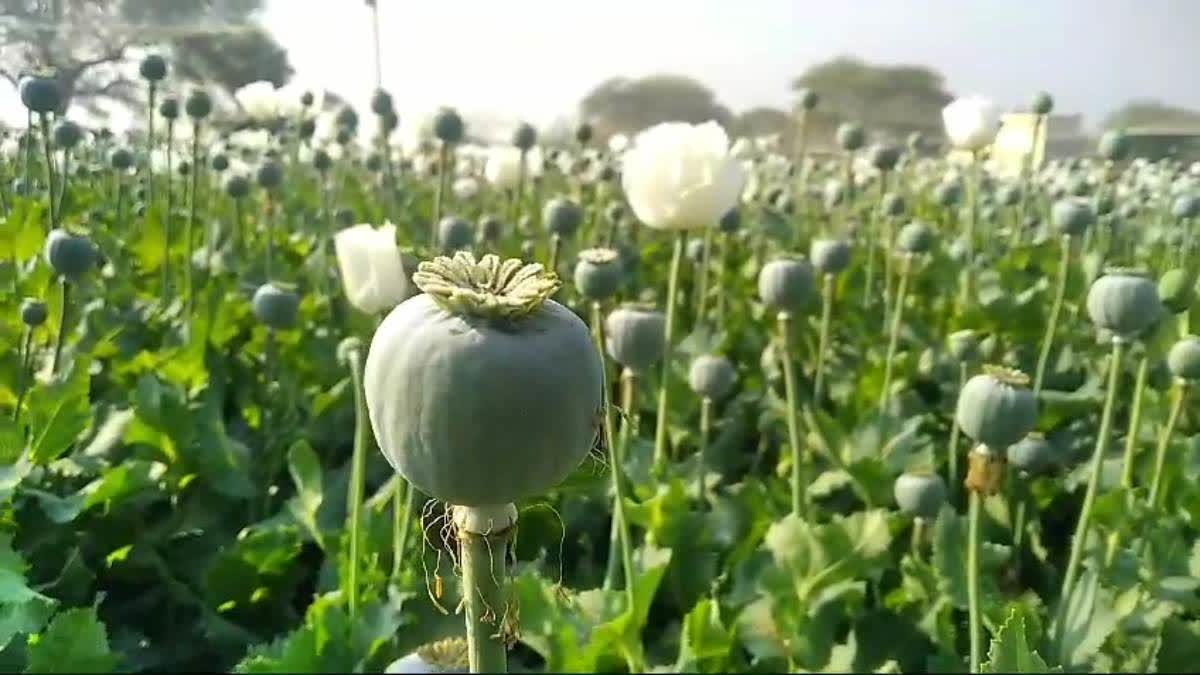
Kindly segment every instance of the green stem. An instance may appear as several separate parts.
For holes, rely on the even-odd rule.
[[[397,474],[393,495],[393,556],[392,579],[398,581],[407,547],[416,489],[401,476]]]
[[[982,497],[976,490],[971,489],[969,497],[967,567],[969,625],[970,639],[970,673],[979,673],[982,654],[982,624],[980,606],[979,559],[980,551],[980,542],[979,537],[981,505]]]
[[[951,419],[951,431],[950,435],[947,462],[947,485],[949,501],[953,502],[959,485],[958,476],[958,458],[957,451],[960,435],[960,429],[952,410]],[[961,391],[967,380],[968,365],[964,362],[959,363],[959,379],[957,391]]]
[[[911,254],[905,254],[899,277],[896,293],[896,302],[893,311],[885,362],[885,368],[883,384],[880,401],[880,413],[886,413],[890,402],[890,392],[894,358],[898,343],[898,336],[903,313],[903,309],[907,288],[907,284],[911,266]]]
[[[271,280],[273,271],[275,216],[275,207],[271,191],[266,192],[266,231],[265,235],[266,239],[265,274],[267,280]]]
[[[39,115],[47,177],[47,199],[51,225],[51,229],[57,229],[59,225],[59,215],[55,203],[55,175],[50,133],[49,119],[47,115],[43,113]]]
[[[724,322],[726,307],[725,278],[728,255],[728,251],[731,241],[730,237],[727,233],[723,232],[719,234],[716,284],[717,286],[716,317],[716,325],[719,327],[724,326]]]
[[[441,141],[439,149],[438,178],[433,205],[433,214],[430,233],[430,248],[436,248],[438,244],[438,227],[442,212],[444,195],[445,195],[448,170],[449,145]]]
[[[1161,505],[1163,492],[1162,487],[1162,478],[1166,452],[1175,429],[1188,392],[1188,384],[1180,379],[1175,394],[1175,399],[1172,404],[1166,424],[1160,434],[1156,450],[1155,465],[1148,500],[1153,509],[1158,509]]]
[[[33,329],[27,327],[24,331],[20,356],[20,369],[18,373],[17,392],[17,399],[13,414],[13,419],[15,423],[20,421],[20,415],[23,403],[27,390],[26,385],[28,374],[31,353],[33,334]]]
[[[519,227],[522,207],[524,187],[527,169],[527,150],[521,149],[520,154],[518,173],[516,185],[511,197],[510,212],[510,227],[515,228]]]
[[[814,392],[813,403],[814,407],[821,405],[825,381],[825,368],[829,349],[830,331],[835,289],[835,276],[827,273],[822,276],[822,312],[819,333],[818,349],[814,380]]]
[[[696,321],[698,326],[706,325],[707,320],[709,272],[712,241],[712,228],[706,228],[704,233],[701,259],[698,271],[696,310]]]
[[[155,205],[155,196],[154,173],[152,155],[155,143],[155,133],[156,99],[157,89],[155,81],[150,81],[148,85],[148,128],[146,161],[148,205]]]
[[[348,526],[350,537],[348,592],[348,608],[351,618],[356,614],[358,603],[359,587],[359,569],[362,523],[361,519],[365,481],[365,462],[370,436],[368,413],[363,385],[362,358],[361,349],[356,348],[349,351],[348,359],[354,388],[355,412],[355,429],[350,478],[349,501],[349,522]]]
[[[911,534],[910,549],[913,559],[921,560],[921,547],[924,534],[924,519],[918,516],[914,519]]]
[[[470,669],[472,673],[507,673],[507,658],[504,632],[508,609],[503,588],[506,572],[507,547],[513,527],[479,527],[481,532],[470,531],[461,521],[457,527],[462,575],[463,600],[466,612],[466,628]]]
[[[194,228],[196,219],[197,201],[197,195],[201,165],[199,161],[199,142],[201,130],[201,123],[196,119],[193,123],[192,154],[192,165],[190,173],[191,182],[189,198],[189,217],[185,227],[185,246],[186,254],[184,268],[185,274],[186,314],[189,324],[194,306],[193,287],[193,266],[192,259],[194,252]]]
[[[797,404],[795,375],[790,342],[790,328],[791,316],[789,312],[781,311],[777,316],[779,357],[782,365],[785,383],[786,413],[792,464],[792,513],[797,516],[803,518],[805,514],[804,483],[804,466],[796,408]]]
[[[1061,250],[1056,289],[1035,372],[1033,391],[1035,398],[1039,396],[1043,386],[1045,373],[1063,303],[1070,267],[1071,235],[1064,235],[1061,240]]]
[[[965,312],[969,309],[971,302],[973,282],[973,270],[975,254],[975,231],[976,227],[978,194],[980,183],[980,162],[976,152],[972,158],[970,177],[970,184],[967,190],[967,206],[968,216],[965,229],[966,247],[966,253],[962,271],[960,294],[960,310]]]
[[[696,478],[697,500],[703,509],[705,503],[707,468],[707,456],[711,423],[712,399],[706,396],[701,399],[700,431],[700,438],[697,453],[697,473]]]
[[[70,295],[70,282],[64,277],[60,279],[61,297],[61,303],[59,309],[58,326],[51,365],[51,374],[57,374],[62,350],[65,340],[66,328]]]
[[[679,232],[675,238],[673,253],[670,267],[667,291],[663,354],[662,358],[661,379],[659,388],[655,438],[654,464],[656,472],[661,471],[665,466],[668,441],[668,425],[667,421],[668,405],[668,386],[671,370],[673,336],[676,310],[675,309],[678,283],[686,236],[685,232]]]
[[[1097,495],[1104,456],[1108,448],[1125,343],[1119,339],[1114,339],[1110,361],[1107,393],[1100,426],[1091,463],[1090,476],[1075,533],[1072,539],[1068,563],[1064,576],[1054,625],[1056,640],[1061,662],[1066,662],[1066,645],[1064,640],[1066,612],[1074,590],[1090,525],[1092,507]]]
[[[627,491],[627,480],[624,474],[624,460],[628,446],[636,431],[636,415],[633,409],[636,386],[636,377],[630,369],[624,369],[620,377],[621,387],[621,407],[627,419],[622,425],[617,443],[611,450],[610,462],[612,466],[614,486],[614,516],[610,530],[609,559],[604,586],[606,590],[615,587],[617,578],[620,573],[617,556],[611,553],[620,546],[630,550],[630,561],[627,570],[632,570],[632,544],[623,504],[618,498],[619,490]],[[625,551],[622,549],[621,566],[625,564]]]
[[[561,236],[555,232],[550,235],[548,257],[546,268],[552,272],[557,272],[558,261],[561,252],[562,242]]]
[[[1149,354],[1145,353],[1141,358],[1138,369],[1128,428],[1126,436],[1122,475],[1122,487],[1133,488],[1133,468],[1141,422],[1145,386],[1148,378],[1149,362]]]
[[[71,154],[69,149],[64,149],[63,154],[62,170],[59,183],[56,212],[58,216],[61,221],[67,195],[71,168],[70,163]]]
[[[166,178],[164,186],[166,207],[162,217],[162,221],[164,233],[164,243],[162,268],[163,276],[163,296],[164,304],[170,297],[170,265],[172,230],[173,191],[172,192],[173,170],[173,121],[168,119],[166,139],[167,143],[166,152]]]

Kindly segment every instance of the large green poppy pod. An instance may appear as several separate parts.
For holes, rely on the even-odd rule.
[[[797,93],[797,99],[800,106],[803,110],[808,111],[812,110],[819,104],[819,95],[814,91],[808,88],[802,88]]]
[[[1031,432],[1022,439],[1007,448],[1006,453],[1008,462],[1016,468],[1029,474],[1039,474],[1048,469],[1055,462],[1055,453],[1053,447],[1040,432]]]
[[[468,644],[464,638],[456,637],[418,647],[415,651],[389,664],[385,669],[384,673],[409,674],[465,673],[469,672]]]
[[[871,147],[869,153],[869,160],[872,166],[881,171],[890,171],[895,168],[900,158],[901,153],[899,148],[891,145],[883,144],[876,144]]]
[[[501,220],[494,215],[484,215],[479,222],[479,236],[482,241],[490,243],[494,243],[498,241],[503,230],[503,224]]]
[[[1075,197],[1082,197],[1091,193],[1093,186],[1089,181],[1087,176],[1083,175],[1076,175],[1069,180],[1066,189],[1068,194]]]
[[[458,506],[504,505],[541,493],[558,483],[579,464],[596,442],[602,410],[603,370],[586,325],[568,309],[549,298],[561,286],[557,276],[538,265],[488,255],[477,261],[469,252],[421,263],[412,280],[424,293],[402,303],[390,312],[374,334],[365,367],[364,386],[370,419],[379,447],[391,465],[420,491],[436,499]]]
[[[732,363],[725,357],[705,354],[698,357],[693,361],[689,369],[688,381],[692,391],[702,397],[715,401],[723,400],[733,389],[737,378],[736,371]]]
[[[310,118],[306,118],[301,120],[298,126],[297,132],[300,138],[304,140],[311,140],[315,134],[316,128],[316,123],[314,119]]]
[[[630,303],[622,306],[608,314],[605,320],[606,342],[606,351],[614,361],[636,374],[644,374],[663,357],[665,344],[663,338],[665,326],[665,318],[663,313],[648,305]]]
[[[1037,418],[1037,403],[1032,391],[1028,389],[1028,377],[1018,371],[994,366],[984,366],[984,373],[971,377],[960,391],[956,412],[956,422],[967,436],[977,442],[995,450],[1004,449],[1020,440],[1033,428]]]
[[[725,213],[718,222],[718,227],[719,231],[726,234],[730,234],[735,232],[739,229],[741,222],[740,211],[735,207]]]
[[[1159,297],[1166,308],[1174,314],[1179,314],[1189,309],[1195,301],[1195,279],[1187,269],[1175,268],[1164,273],[1158,283],[1157,289]]]
[[[47,307],[45,303],[39,300],[32,298],[25,298],[20,307],[20,314],[22,322],[27,326],[31,328],[35,328],[41,325],[46,321],[48,313]]]
[[[349,135],[353,135],[357,130],[359,122],[359,117],[357,112],[351,107],[347,105],[341,108],[336,115],[335,122],[340,131],[345,132]],[[345,143],[339,140],[339,143]]]
[[[512,140],[512,144],[519,149],[523,151],[528,151],[535,145],[537,138],[537,133],[535,128],[531,125],[527,123],[522,123],[517,126],[513,133]]]
[[[1095,213],[1099,216],[1106,216],[1112,213],[1116,206],[1115,196],[1110,192],[1105,192],[1096,195],[1094,202]]]
[[[58,148],[69,149],[73,148],[78,144],[82,137],[82,130],[77,124],[69,120],[64,120],[57,124],[53,132],[54,143]]]
[[[262,324],[277,330],[284,330],[293,327],[297,319],[300,299],[296,293],[279,287],[269,282],[258,287],[252,298],[252,308],[255,315]]]
[[[45,243],[44,254],[46,260],[58,275],[72,281],[78,280],[96,264],[97,252],[91,240],[84,236],[71,234],[61,229],[54,229],[48,235]]]
[[[919,221],[912,221],[904,226],[897,235],[896,244],[897,248],[900,252],[912,255],[927,253],[934,243],[934,232],[926,223]]]
[[[134,160],[133,155],[130,151],[124,148],[117,148],[112,151],[109,156],[109,164],[114,170],[121,171],[128,171],[133,165]]]
[[[849,265],[851,257],[851,250],[849,245],[846,241],[839,239],[814,239],[810,246],[810,255],[813,266],[819,274],[837,274],[845,270]]]
[[[1085,199],[1077,197],[1068,197],[1057,200],[1053,205],[1051,211],[1051,224],[1061,235],[1072,236],[1081,236],[1095,221],[1095,213],[1090,203]]]
[[[31,112],[43,114],[57,111],[62,103],[62,94],[57,81],[53,78],[33,76],[22,80],[19,93],[23,105]]]
[[[1194,218],[1200,214],[1200,198],[1190,194],[1186,194],[1177,196],[1172,205],[1172,215],[1178,219],[1187,219]]]
[[[899,508],[904,512],[913,516],[929,520],[936,518],[946,498],[946,487],[942,478],[934,473],[925,471],[921,472],[909,472],[899,475],[894,483],[893,494]]]
[[[1034,95],[1030,108],[1033,113],[1039,115],[1047,115],[1052,112],[1054,104],[1052,96],[1046,92],[1042,91]]]
[[[1130,143],[1127,136],[1123,130],[1110,130],[1103,133],[1098,143],[1098,152],[1100,156],[1106,159],[1116,161],[1124,159],[1128,155]]]
[[[259,187],[268,190],[272,190],[276,188],[281,184],[283,177],[283,170],[281,165],[274,160],[265,160],[258,168],[256,172],[256,181]]]
[[[370,106],[373,113],[381,117],[394,112],[394,108],[392,96],[386,91],[378,88],[374,93],[371,100]]]
[[[1173,376],[1188,382],[1200,381],[1200,337],[1189,335],[1175,343],[1169,351],[1167,358],[1167,365]]]
[[[903,215],[906,209],[906,204],[902,195],[891,192],[886,192],[880,199],[879,208],[881,215],[895,217]]]
[[[313,152],[312,161],[313,167],[318,171],[324,173],[331,169],[333,164],[332,157],[323,149],[318,148]]]
[[[168,120],[174,120],[178,118],[180,110],[178,101],[175,97],[169,96],[163,98],[159,105],[158,111],[161,116]]]
[[[469,248],[473,242],[474,234],[471,223],[461,218],[454,216],[445,216],[438,222],[438,241],[442,249],[448,251],[454,251]]]
[[[582,145],[585,145],[590,142],[593,136],[593,128],[591,124],[585,121],[578,124],[575,130],[575,134],[576,141]]]
[[[579,252],[574,272],[574,283],[584,297],[591,300],[604,300],[614,296],[621,282],[623,272],[618,252],[608,248],[584,249]]]
[[[865,141],[865,132],[860,124],[853,122],[844,122],[836,129],[836,139],[839,147],[845,151],[855,151],[861,148]]]
[[[224,190],[227,196],[238,201],[248,195],[250,186],[248,179],[242,175],[234,174],[228,177],[224,183]]]
[[[1115,339],[1128,340],[1133,338],[1158,319],[1164,310],[1158,295],[1156,285],[1142,271],[1124,268],[1113,268],[1106,271],[1104,275],[1096,279],[1089,290],[1086,303],[1089,315],[1096,327],[1110,331]]]
[[[566,198],[559,197],[548,201],[544,206],[542,215],[545,226],[548,231],[565,239],[574,236],[583,222],[583,210],[574,202]]]
[[[954,206],[960,202],[962,197],[962,189],[961,185],[958,181],[948,180],[939,183],[934,189],[934,198],[937,203],[944,207]]]
[[[206,91],[201,89],[196,89],[191,91],[185,101],[184,106],[186,114],[193,120],[201,120],[207,118],[212,111],[212,99]]]
[[[975,331],[968,328],[951,333],[947,338],[947,346],[951,355],[960,363],[968,363],[979,360],[981,355],[980,348],[980,335]]]
[[[764,265],[758,276],[758,292],[761,299],[768,307],[777,311],[795,312],[801,309],[808,303],[814,292],[814,277],[812,265],[802,257],[777,258]]]
[[[149,54],[144,57],[139,64],[139,73],[142,78],[150,82],[157,82],[163,80],[167,73],[167,65],[165,59],[161,56],[157,54]]]
[[[455,109],[443,107],[433,117],[433,135],[444,143],[455,144],[461,141],[465,132],[465,124]]]

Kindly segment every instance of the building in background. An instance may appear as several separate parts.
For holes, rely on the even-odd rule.
[[[1084,132],[1082,115],[1049,115],[1043,124],[1037,124],[1037,115],[1026,112],[1004,114],[991,151],[991,156],[997,170],[1006,175],[1018,176],[1026,159],[1030,154],[1034,167],[1047,160],[1087,154],[1092,144],[1091,138]]]
[[[1127,128],[1125,132],[1129,140],[1131,156],[1155,160],[1170,158],[1185,162],[1200,161],[1200,125],[1185,126],[1146,125]]]

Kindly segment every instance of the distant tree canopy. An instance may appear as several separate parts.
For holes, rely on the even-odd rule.
[[[871,64],[849,56],[842,56],[811,67],[793,81],[792,90],[811,89],[819,94],[820,102],[811,119],[814,137],[827,137],[840,121],[857,121],[872,133],[879,133],[899,139],[916,130],[930,136],[941,136],[941,109],[954,98],[946,89],[943,76],[931,68],[914,65],[887,65]]]
[[[738,114],[734,119],[732,125],[732,133],[737,136],[751,137],[749,138],[778,134],[785,145],[782,147],[789,147],[795,125],[795,121],[789,113],[783,110],[767,107],[756,107]]]
[[[281,84],[293,74],[285,52],[268,34],[251,22],[252,15],[260,10],[264,0],[0,0],[0,71],[0,75],[15,85],[22,75],[38,72],[57,77],[65,99],[95,110],[101,101],[133,102],[140,99],[139,84],[130,74],[127,61],[136,48],[153,47],[173,54],[172,69],[181,77],[209,81],[229,92],[249,82],[262,79]]]
[[[1200,111],[1176,106],[1153,100],[1138,100],[1128,103],[1108,116],[1103,123],[1104,129],[1146,126],[1178,127],[1200,130]]]
[[[732,112],[716,100],[714,93],[702,84],[685,76],[671,75],[654,75],[639,79],[613,78],[598,85],[579,103],[580,118],[590,121],[600,139],[619,132],[631,134],[658,123],[668,121],[682,121],[696,123],[714,120],[729,128],[733,120]]]

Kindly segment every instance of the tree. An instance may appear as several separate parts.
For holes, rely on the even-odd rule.
[[[841,56],[810,68],[792,82],[793,91],[808,88],[820,95],[818,110],[838,120],[852,120],[863,124],[869,131],[881,133],[896,140],[903,139],[909,132],[918,131],[929,137],[941,137],[941,109],[954,98],[946,90],[943,76],[930,68],[916,65],[885,65],[871,64],[850,56]]]
[[[729,110],[717,101],[713,92],[702,84],[688,77],[663,74],[634,79],[620,77],[609,79],[596,87],[579,103],[580,117],[591,122],[598,138],[603,139],[617,132],[632,134],[660,122],[675,121],[698,123],[715,120],[729,129],[733,118]]]
[[[767,107],[757,107],[745,111],[737,115],[732,124],[732,133],[737,136],[741,136],[750,138],[778,134],[784,143],[783,147],[790,147],[790,142],[795,125],[793,117],[783,110]]]
[[[1181,127],[1188,129],[1200,129],[1200,111],[1176,106],[1153,100],[1136,100],[1128,103],[1106,117],[1102,127],[1106,129],[1145,126]]]
[[[292,74],[285,53],[269,35],[249,22],[264,0],[0,0],[0,62],[0,75],[15,85],[23,75],[38,72],[56,77],[63,92],[64,107],[75,101],[94,111],[102,101],[113,100],[130,104],[140,100],[140,85],[130,71],[128,60],[138,48],[152,47],[173,52],[180,76],[208,80],[229,91],[253,79],[266,79],[281,83]]]

